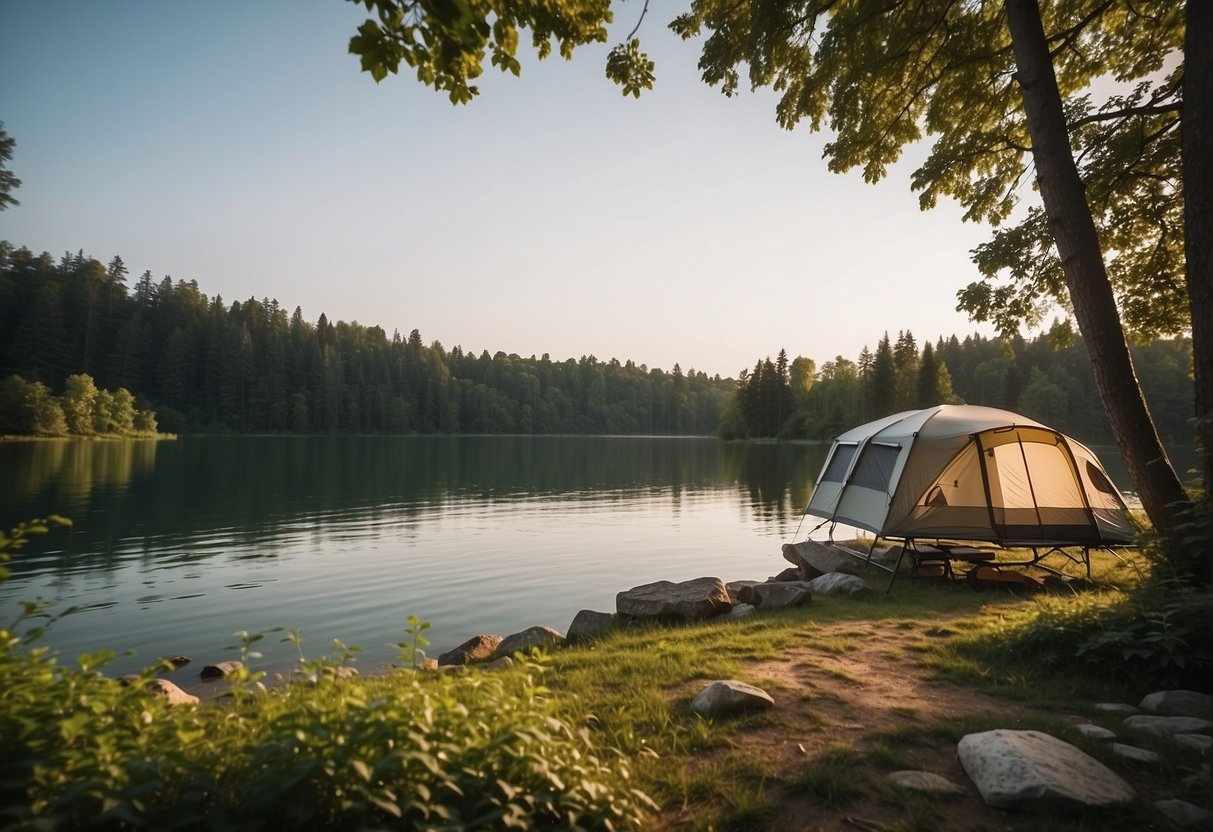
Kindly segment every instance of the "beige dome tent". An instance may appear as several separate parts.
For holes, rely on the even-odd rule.
[[[990,542],[1018,546],[1105,546],[1132,543],[1134,532],[1124,502],[1094,454],[1080,443],[1029,418],[999,409],[976,406],[943,405],[895,414],[849,430],[835,439],[805,513],[872,532],[878,537],[914,540],[941,538]]]

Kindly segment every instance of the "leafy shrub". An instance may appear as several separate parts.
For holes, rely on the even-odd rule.
[[[387,676],[345,680],[325,672],[325,661],[305,663],[315,679],[268,692],[256,685],[261,675],[244,669],[236,674],[230,696],[216,705],[171,707],[146,687],[158,668],[122,682],[100,674],[111,653],[80,656],[74,666],[61,665],[52,653],[36,645],[37,629],[22,637],[14,631],[24,619],[45,613],[38,605],[25,605],[19,621],[0,631],[0,749],[0,828],[76,828],[88,826],[203,828],[362,828],[378,826],[436,829],[637,828],[654,804],[630,783],[630,771],[619,753],[595,749],[588,732],[558,717],[548,690],[538,684],[539,663],[500,673],[467,672],[456,676],[408,669]],[[0,561],[47,525],[36,520],[0,537]],[[400,646],[416,659],[426,624],[410,618],[410,638]],[[249,649],[261,636],[241,633],[243,658],[256,657]],[[298,632],[287,637],[299,646]]]
[[[1107,593],[1061,598],[1041,598],[1021,613],[1005,617],[975,644],[977,651],[1003,651],[1028,665],[1067,675],[1081,669],[1092,676],[1131,684],[1136,687],[1192,687],[1205,690],[1213,680],[1213,645],[1207,637],[1208,622],[1213,619],[1213,596],[1170,581],[1136,589],[1132,594]]]

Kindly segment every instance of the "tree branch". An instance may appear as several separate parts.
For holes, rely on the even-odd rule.
[[[625,42],[630,41],[639,29],[649,9],[649,0],[645,0],[643,8],[638,20],[634,27],[624,40]]]
[[[1133,107],[1120,110],[1092,114],[1076,120],[1068,125],[1068,130],[1071,132],[1087,124],[1136,116],[1155,115],[1182,111],[1182,102],[1174,102],[1166,105],[1152,105],[1141,107]]]
[[[1048,38],[1046,42],[1051,43],[1057,39],[1063,42],[1049,52],[1050,58],[1056,58],[1059,53],[1068,48],[1089,24],[1104,13],[1113,4],[1114,0],[1106,0],[1102,4],[1094,9],[1085,17],[1073,26]]]

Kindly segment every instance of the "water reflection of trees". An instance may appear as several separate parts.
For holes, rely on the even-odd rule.
[[[755,517],[763,521],[783,523],[791,517],[799,516],[808,501],[814,480],[818,473],[829,445],[820,443],[729,443],[722,446],[727,479],[736,484],[746,498]]]
[[[71,440],[54,440],[8,444],[0,450],[0,467],[5,471],[1,494],[4,498],[3,503],[10,507],[42,502],[53,504],[55,510],[66,513],[86,504],[95,489],[123,489],[136,478],[148,475],[155,467],[158,439],[114,439],[93,441]]]
[[[407,536],[407,528],[458,503],[554,497],[564,500],[626,499],[635,494],[669,493],[674,501],[696,493],[738,488],[755,519],[777,523],[800,513],[820,464],[821,448],[804,444],[724,444],[715,440],[632,437],[368,437],[191,437],[157,446],[155,442],[34,443],[15,456],[15,476],[3,488],[15,490],[16,503],[37,514],[52,511],[75,515],[77,529],[61,543],[65,570],[90,569],[106,572],[125,556],[178,565],[238,551],[239,556],[274,557],[284,543],[327,526],[342,525],[369,536],[386,523]]]

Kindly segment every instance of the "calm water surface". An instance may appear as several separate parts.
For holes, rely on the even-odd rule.
[[[561,437],[188,437],[170,441],[0,443],[0,523],[6,526],[54,511],[74,519],[72,530],[56,530],[18,554],[10,581],[0,586],[0,610],[7,625],[22,599],[40,596],[86,609],[53,623],[43,641],[66,656],[101,649],[132,650],[110,667],[127,673],[166,655],[187,654],[198,664],[232,657],[233,631],[265,632],[279,626],[301,629],[307,656],[333,655],[333,638],[364,647],[358,663],[366,671],[392,661],[410,613],[432,623],[430,656],[481,632],[510,633],[538,623],[563,631],[582,607],[612,612],[617,591],[642,583],[704,576],[762,579],[785,568],[779,546],[791,538],[828,445],[733,445],[710,439]],[[258,666],[273,670],[289,663],[294,651],[273,633],[257,646],[265,655]]]

